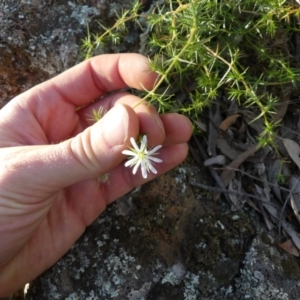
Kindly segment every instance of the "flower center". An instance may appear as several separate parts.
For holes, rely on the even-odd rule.
[[[142,151],[138,153],[138,157],[140,160],[144,160],[146,157],[147,156],[145,152],[143,151]]]

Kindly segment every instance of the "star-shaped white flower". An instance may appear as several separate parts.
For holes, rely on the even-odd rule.
[[[130,150],[126,150],[122,151],[122,154],[130,156],[128,161],[125,163],[125,167],[131,166],[130,167],[134,166],[132,173],[135,175],[138,169],[140,165],[143,178],[147,178],[147,172],[152,172],[157,175],[157,170],[153,167],[153,162],[157,163],[161,163],[163,161],[160,159],[153,156],[157,154],[156,151],[159,150],[162,146],[163,145],[159,145],[149,150],[147,148],[147,137],[145,134],[142,138],[141,143],[139,148],[134,138],[130,138],[131,143],[133,147],[134,148],[130,148]]]

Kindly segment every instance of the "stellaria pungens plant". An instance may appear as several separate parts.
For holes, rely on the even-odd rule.
[[[133,25],[141,32],[142,53],[148,55],[150,67],[160,75],[153,90],[143,93],[143,99],[156,106],[160,112],[176,111],[185,114],[192,120],[205,108],[215,101],[221,89],[225,91],[229,99],[235,100],[246,108],[258,111],[253,119],[263,119],[264,129],[258,137],[258,141],[261,146],[274,145],[277,123],[273,118],[279,101],[279,94],[295,87],[300,74],[289,43],[292,34],[299,31],[298,25],[300,14],[299,6],[291,1],[271,0],[229,0],[225,1],[207,0],[156,0],[147,12],[142,12],[139,0],[133,2],[132,8],[118,14],[115,24],[109,29],[100,24],[99,33],[92,35],[88,32],[88,36],[84,39],[82,47],[87,57],[95,55],[98,49],[107,44],[121,44],[128,35],[128,24]],[[183,103],[173,98],[174,85],[177,90],[186,90],[189,83],[194,83],[194,88],[188,92],[189,101]]]

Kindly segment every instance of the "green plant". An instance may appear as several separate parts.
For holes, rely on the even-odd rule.
[[[149,57],[149,64],[160,76],[153,90],[144,92],[143,99],[157,106],[160,112],[175,111],[183,113],[194,119],[202,110],[215,101],[221,90],[226,92],[229,98],[237,101],[241,105],[257,112],[255,119],[263,119],[264,129],[259,138],[259,145],[274,144],[277,123],[273,119],[279,99],[278,95],[286,89],[296,86],[299,71],[291,54],[291,49],[289,42],[292,34],[299,30],[296,25],[300,16],[300,9],[287,1],[275,0],[229,0],[225,1],[209,0],[167,0],[155,2],[147,13],[141,11],[140,1],[135,1],[131,9],[124,11],[118,16],[115,24],[110,28],[106,28],[101,24],[101,32],[95,35],[89,34],[83,43],[83,49],[89,58],[97,48],[109,43],[117,44],[124,42],[123,38],[128,34],[128,24],[135,24],[136,30],[140,30],[146,43],[142,48]],[[188,91],[189,101],[184,103],[172,96],[178,90],[186,91],[190,83],[194,83],[194,88]]]
[[[101,107],[98,110],[98,111],[94,109],[92,111],[92,115],[87,115],[88,119],[86,119],[92,122],[96,122],[100,120],[103,116],[103,107],[99,106]]]

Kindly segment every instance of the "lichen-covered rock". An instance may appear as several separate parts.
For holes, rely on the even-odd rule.
[[[114,21],[113,17],[122,7],[129,6],[130,0],[125,1],[93,0],[88,1],[46,0],[5,0],[0,2],[0,78],[0,107],[9,101],[16,95],[45,80],[73,66],[84,59],[84,55],[81,52],[81,40],[87,35],[87,24],[94,25],[99,19]],[[111,49],[102,49],[102,52],[111,52]],[[117,48],[113,50],[117,53]]]
[[[189,178],[195,178],[204,182],[203,173],[190,158],[178,168],[152,182],[140,187],[116,202],[88,228],[84,235],[62,260],[33,282],[27,296],[26,300],[41,299],[98,299],[161,300],[176,299],[183,300],[212,299],[216,300],[231,299],[299,299],[300,287],[298,283],[300,272],[297,260],[277,248],[256,215],[251,211],[231,212],[226,204],[214,203],[199,190],[195,189],[189,185]]]

